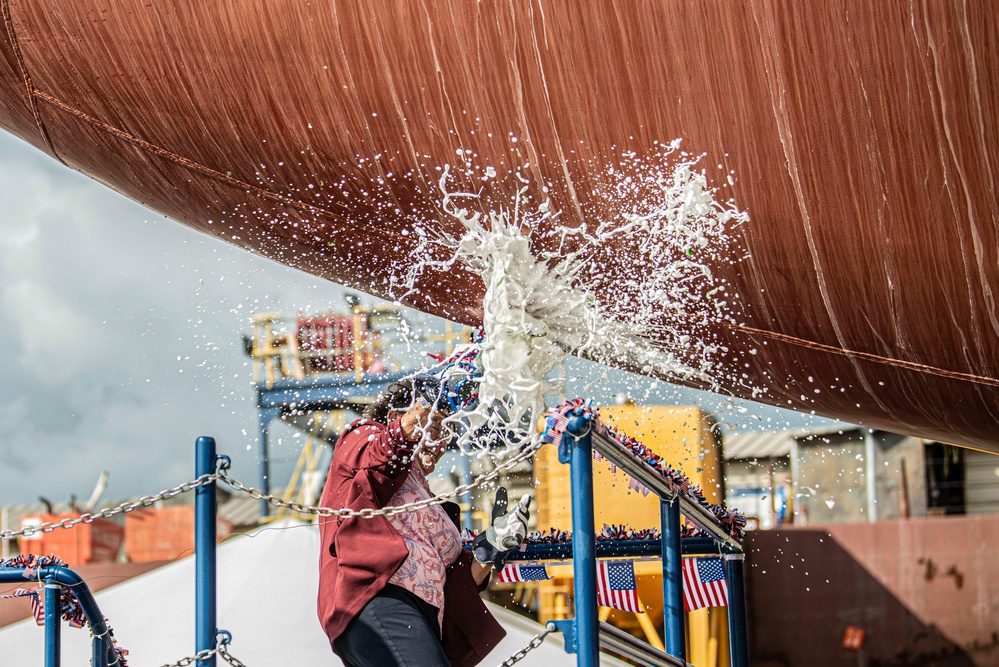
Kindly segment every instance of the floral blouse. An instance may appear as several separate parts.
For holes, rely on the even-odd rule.
[[[461,541],[458,529],[438,503],[426,508],[387,517],[392,526],[401,534],[410,555],[390,579],[390,583],[404,588],[438,609],[438,624],[442,624],[444,603],[444,585],[447,567],[456,561],[461,551]],[[433,497],[427,479],[415,461],[406,480],[390,500],[388,506],[398,506]]]

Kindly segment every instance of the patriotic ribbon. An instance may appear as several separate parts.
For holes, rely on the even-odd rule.
[[[23,578],[30,581],[37,580],[40,567],[65,567],[66,563],[54,555],[45,556],[34,554],[23,554],[12,558],[0,561],[0,568],[24,568]],[[59,607],[59,617],[74,628],[81,628],[88,623],[82,608],[75,595],[69,589],[63,589],[60,594]],[[0,596],[0,599],[10,599],[20,597],[28,597],[36,623],[40,626],[44,625],[44,602],[36,589],[17,589],[11,593]],[[128,667],[124,657],[128,655],[128,651],[118,646],[112,630],[108,624],[108,631],[112,640],[112,645],[119,658],[121,667]]]
[[[548,411],[546,415],[544,429],[541,435],[541,441],[545,444],[550,444],[558,447],[561,442],[569,421],[571,417],[576,416],[592,419],[597,419],[599,412],[593,405],[592,400],[578,398],[565,401],[559,406]]]
[[[633,438],[602,422],[598,422],[596,426],[603,430],[603,434],[614,439],[635,456],[661,475],[665,479],[671,482],[678,491],[689,499],[708,510],[731,535],[739,539],[743,539],[746,517],[735,509],[730,510],[723,505],[710,503],[705,497],[700,487],[693,485],[685,475],[668,464],[664,458]],[[648,489],[632,478],[628,486],[647,495]],[[697,531],[697,535],[703,535],[702,531]]]
[[[722,504],[713,504],[708,501],[700,488],[692,484],[685,475],[668,464],[663,457],[635,439],[600,421],[598,409],[588,400],[579,398],[566,401],[546,414],[541,440],[545,444],[560,445],[570,418],[577,415],[594,420],[594,427],[601,429],[602,434],[615,440],[636,457],[657,472],[687,498],[708,510],[731,535],[739,539],[743,538],[747,518],[737,510],[730,510]],[[649,489],[631,477],[628,486],[646,496],[650,493]],[[595,450],[593,456],[598,462],[607,459]],[[608,461],[613,473],[617,472],[617,466]],[[694,535],[707,535],[699,530]],[[560,450],[560,461],[563,458]]]

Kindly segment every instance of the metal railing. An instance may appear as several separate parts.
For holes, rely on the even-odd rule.
[[[707,534],[709,541],[715,545],[713,552],[724,554],[728,593],[729,650],[731,667],[748,667],[748,653],[742,543],[708,511],[679,491],[674,484],[629,451],[588,411],[577,409],[572,412],[559,445],[559,461],[570,466],[573,535],[572,548],[575,618],[552,622],[564,634],[566,650],[576,653],[579,667],[598,667],[600,645],[631,660],[651,665],[687,665],[682,565],[681,514]],[[597,547],[594,530],[592,462],[594,449],[657,495],[660,500],[661,539],[658,544],[663,570],[665,653],[598,620],[596,573]],[[622,548],[650,555],[655,549],[654,543]],[[560,545],[540,545],[535,553],[555,552],[565,548]],[[706,551],[705,538],[698,538],[697,551]]]
[[[60,664],[61,632],[60,616],[62,595],[66,591],[71,592],[79,603],[93,636],[92,643],[92,666],[97,667],[108,667],[119,662],[106,621],[85,581],[74,570],[59,566],[43,566],[36,569],[10,567],[0,568],[0,583],[23,583],[27,581],[36,581],[43,585],[44,599],[45,654],[45,667],[56,667]]]
[[[682,553],[723,553],[727,580],[731,667],[748,667],[742,544],[710,513],[679,492],[675,485],[626,449],[592,416],[579,411],[568,422],[559,450],[560,461],[571,465],[573,539],[570,544],[531,544],[526,551],[510,554],[515,559],[563,557],[571,546],[574,572],[575,619],[551,622],[548,629],[503,664],[514,664],[556,629],[564,634],[566,651],[577,653],[577,664],[583,667],[597,667],[600,645],[627,658],[651,665],[687,665],[681,566]],[[599,545],[601,555],[646,556],[660,554],[663,565],[665,653],[598,620],[596,594],[596,560],[598,549],[594,531],[592,463],[594,448],[661,498],[661,540]],[[227,476],[228,457],[217,455],[214,438],[202,437],[196,441],[196,479],[153,496],[77,519],[16,531],[3,531],[3,540],[38,530],[45,532],[91,522],[96,517],[126,512],[181,493],[195,490],[196,654],[173,665],[187,665],[197,662],[198,667],[215,667],[218,654],[232,665],[242,665],[224,650],[228,640],[218,641],[227,634],[216,627],[216,483],[220,480],[265,502],[319,515],[355,514],[364,518],[410,510],[426,504],[442,502],[456,493],[444,494],[405,507],[368,511],[299,506],[249,488]],[[77,599],[93,633],[93,666],[110,667],[120,662],[110,630],[85,582],[73,571],[63,567],[44,566],[27,573],[28,568],[0,567],[0,583],[20,583],[36,579],[44,584],[45,610],[46,667],[59,667],[60,635],[59,617],[62,592],[69,589]],[[469,490],[491,480],[499,471],[534,454],[536,447],[528,447],[490,473],[459,489]],[[704,531],[709,537],[681,539],[681,510],[686,518]]]

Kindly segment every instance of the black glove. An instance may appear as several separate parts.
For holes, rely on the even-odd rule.
[[[471,542],[473,555],[478,562],[485,564],[493,564],[494,569],[501,569],[508,553],[523,542],[527,533],[527,524],[530,516],[529,509],[531,498],[530,494],[525,494],[516,506],[508,512],[508,494],[505,487],[498,487],[496,495],[496,500],[493,508],[491,525]]]

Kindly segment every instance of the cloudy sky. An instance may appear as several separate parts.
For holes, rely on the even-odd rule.
[[[0,132],[0,373],[0,505],[34,503],[40,495],[56,501],[88,497],[102,469],[111,470],[108,498],[154,493],[193,477],[193,442],[198,435],[216,436],[221,450],[234,456],[234,476],[256,484],[256,418],[251,370],[239,335],[251,333],[250,318],[256,312],[317,312],[344,308],[344,291],[337,286],[211,239],[150,211],[62,165],[9,134]],[[571,391],[607,400],[614,393],[630,393],[663,402],[697,403],[721,415],[723,421],[753,428],[832,424],[824,421],[744,402],[731,409],[725,400],[617,373],[601,378],[602,369],[585,367]],[[275,447],[275,484],[280,484],[301,444],[288,430]]]

